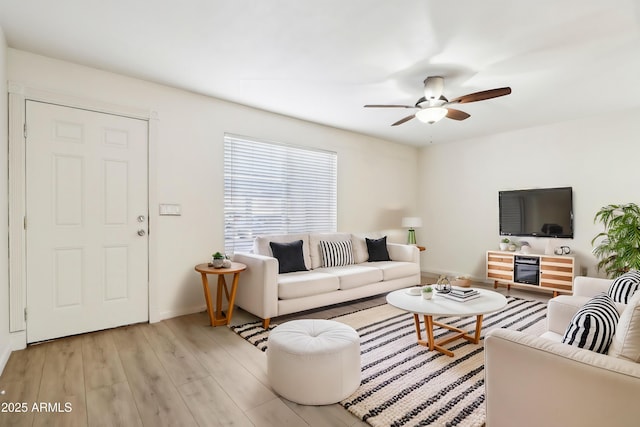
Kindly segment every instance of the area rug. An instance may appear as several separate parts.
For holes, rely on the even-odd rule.
[[[373,427],[402,426],[481,426],[485,424],[484,385],[484,335],[493,328],[506,328],[536,335],[545,331],[546,303],[507,296],[508,304],[503,310],[484,316],[480,345],[476,345],[464,340],[455,341],[445,346],[456,353],[453,358],[417,345],[413,315],[386,304],[381,305],[330,318],[354,327],[360,335],[362,381],[357,391],[339,404]],[[266,330],[262,328],[260,321],[232,327],[234,331],[263,351],[268,347],[268,334],[277,324]],[[470,330],[475,328],[475,316],[463,318],[441,317],[434,320]],[[437,327],[434,333],[436,340],[450,332]]]

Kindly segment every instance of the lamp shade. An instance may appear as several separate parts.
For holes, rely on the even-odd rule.
[[[421,218],[417,217],[403,217],[402,220],[402,227],[405,228],[410,228],[410,229],[422,227],[422,222]]]
[[[437,122],[446,116],[448,111],[446,108],[440,107],[427,107],[415,113],[415,117],[421,121],[425,123],[433,124],[433,123]]]

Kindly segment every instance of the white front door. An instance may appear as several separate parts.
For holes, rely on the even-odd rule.
[[[148,123],[142,120],[33,101],[26,101],[26,212],[27,342],[33,342],[140,322],[148,320],[148,179],[147,175]]]

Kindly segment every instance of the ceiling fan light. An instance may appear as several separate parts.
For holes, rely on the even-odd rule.
[[[432,124],[439,121],[447,115],[447,109],[442,107],[429,107],[421,110],[415,113],[416,118],[417,118],[422,122]]]

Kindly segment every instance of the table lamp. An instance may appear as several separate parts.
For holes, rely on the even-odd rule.
[[[408,238],[407,243],[410,244],[415,245],[416,243],[415,228],[418,228],[422,226],[422,222],[421,218],[417,217],[404,217],[402,220],[402,228],[408,228]]]

